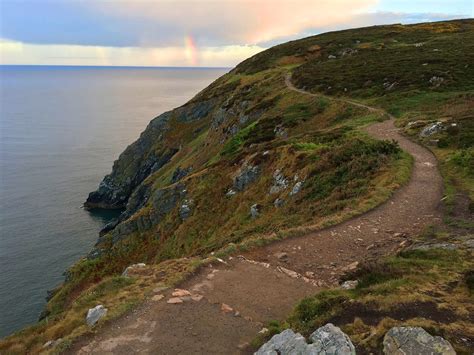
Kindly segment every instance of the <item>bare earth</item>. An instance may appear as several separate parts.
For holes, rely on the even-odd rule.
[[[182,297],[183,303],[167,304],[173,290],[157,291],[155,295],[164,295],[162,300],[149,300],[133,312],[105,326],[96,334],[78,341],[68,352],[75,354],[126,354],[135,353],[170,354],[227,354],[250,353],[248,344],[262,328],[264,322],[276,319],[284,319],[300,299],[326,287],[335,285],[342,274],[364,259],[393,252],[428,225],[440,223],[441,215],[438,207],[442,194],[442,180],[438,171],[436,158],[426,149],[412,142],[397,132],[392,119],[369,126],[367,132],[378,139],[395,139],[405,151],[411,154],[415,160],[411,179],[408,184],[400,189],[385,203],[365,214],[333,227],[301,237],[288,239],[251,251],[240,257],[230,258],[223,263],[207,266],[181,285],[180,288],[189,290],[193,297]],[[345,101],[382,114],[381,110],[350,101]],[[303,94],[314,95],[293,87],[288,76],[286,82],[288,87]]]

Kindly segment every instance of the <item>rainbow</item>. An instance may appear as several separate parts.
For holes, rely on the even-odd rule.
[[[198,50],[194,40],[191,35],[186,35],[184,39],[184,44],[185,54],[188,61],[191,66],[197,66],[198,64]]]

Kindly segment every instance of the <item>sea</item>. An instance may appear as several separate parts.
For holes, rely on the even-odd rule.
[[[0,66],[0,338],[36,322],[46,302],[47,291],[52,289],[63,281],[63,272],[77,260],[86,255],[97,241],[99,229],[118,212],[88,212],[81,207],[89,192],[96,189],[103,176],[110,172],[113,162],[126,147],[137,139],[150,120],[161,113],[183,104],[229,69],[223,68],[166,68],[98,67],[22,66]]]

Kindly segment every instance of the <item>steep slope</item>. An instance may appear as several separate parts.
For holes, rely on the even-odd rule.
[[[136,142],[129,146],[114,164],[112,171],[86,201],[85,207],[125,209],[119,219],[105,227],[94,250],[67,271],[65,283],[52,293],[42,323],[20,334],[21,342],[14,335],[3,346],[9,349],[37,349],[42,341],[66,337],[71,339],[88,331],[83,319],[85,311],[101,301],[112,310],[107,317],[112,318],[127,310],[134,303],[143,299],[156,283],[173,284],[200,265],[213,253],[225,254],[292,235],[300,235],[332,225],[369,210],[386,200],[410,175],[411,158],[394,141],[374,139],[360,128],[389,118],[384,109],[397,117],[397,125],[405,127],[408,134],[421,135],[421,141],[432,144],[448,182],[448,200],[452,202],[453,222],[459,228],[470,228],[459,216],[472,216],[472,107],[473,74],[472,64],[474,20],[462,20],[430,24],[383,26],[329,33],[279,45],[248,59],[205,89],[185,105],[155,118]],[[129,264],[146,261],[152,267],[137,281],[119,276]],[[464,195],[462,209],[455,208],[459,191]],[[438,128],[429,129],[436,121],[441,120]]]

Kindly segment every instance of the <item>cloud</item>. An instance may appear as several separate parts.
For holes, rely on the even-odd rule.
[[[6,40],[0,40],[0,64],[51,65],[87,65],[110,66],[183,66],[232,67],[241,61],[265,49],[258,46],[232,46],[204,47],[194,54],[189,55],[187,46],[165,47],[118,47],[96,46],[68,45],[32,44]]]
[[[215,66],[231,66],[265,48],[290,40],[333,30],[379,24],[420,22],[470,16],[452,13],[469,10],[468,0],[449,0],[456,4],[448,13],[413,12],[425,9],[434,10],[437,6],[428,6],[431,2],[424,0],[415,3],[402,0],[0,0],[0,38],[4,39],[1,50],[2,62],[13,64],[141,65],[183,66],[194,65]],[[446,10],[446,6],[437,5],[439,9]]]
[[[368,10],[377,4],[379,0],[134,0],[111,1],[107,0],[70,0],[66,1],[52,0],[7,0],[2,3],[2,37],[22,42],[42,44],[68,44],[114,46],[139,46],[144,47],[173,46],[182,43],[183,38],[188,35],[194,38],[198,46],[210,46],[256,44],[284,36],[295,35],[306,29],[344,23],[357,13]]]
[[[115,6],[110,2],[98,2],[89,4],[97,10],[122,19],[139,19],[143,24],[159,23],[162,28],[166,29],[165,33],[168,39],[170,33],[185,33],[191,35],[200,43],[219,45],[224,43],[241,44],[256,44],[276,38],[289,35],[297,34],[304,30],[316,26],[326,26],[343,23],[348,20],[359,11],[365,11],[378,4],[377,0],[264,0],[257,1],[247,0],[166,0],[135,0],[120,2],[120,6]],[[142,31],[140,41],[140,45],[151,45],[160,43],[161,34]]]

